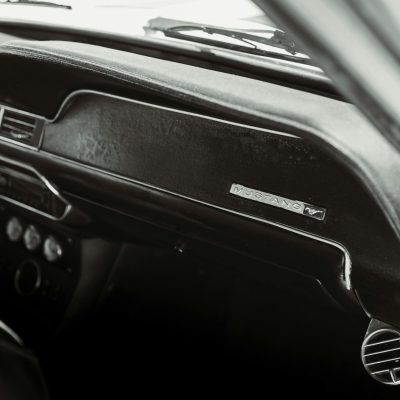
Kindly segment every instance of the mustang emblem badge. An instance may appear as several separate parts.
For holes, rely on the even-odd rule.
[[[261,203],[280,208],[315,219],[321,221],[325,220],[326,213],[326,209],[302,202],[302,201],[288,199],[277,195],[246,187],[235,183],[231,185],[230,194]]]

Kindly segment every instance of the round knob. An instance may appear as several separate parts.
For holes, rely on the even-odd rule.
[[[15,243],[21,240],[23,233],[23,226],[18,218],[14,217],[13,217],[7,222],[6,229],[6,234],[8,238],[11,242]]]
[[[44,242],[43,252],[45,257],[47,261],[51,262],[55,262],[59,260],[62,257],[63,253],[63,249],[61,245],[55,237],[51,236],[48,236]]]
[[[31,296],[35,294],[41,286],[41,271],[39,266],[36,262],[32,261],[26,261],[20,265],[16,271],[14,281],[15,289],[19,295],[24,296]]]
[[[29,225],[25,231],[23,238],[24,244],[27,250],[31,251],[35,251],[40,247],[42,240],[41,234],[40,233],[37,228],[33,225]]]

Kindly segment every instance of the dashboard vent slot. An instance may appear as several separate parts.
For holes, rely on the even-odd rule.
[[[44,120],[15,110],[5,109],[0,109],[0,136],[2,137],[28,145],[37,146],[40,141],[40,137],[44,126]]]
[[[382,383],[390,385],[400,385],[400,333],[391,329],[380,329],[367,336],[362,346],[362,359],[364,366],[369,374],[375,379]]]

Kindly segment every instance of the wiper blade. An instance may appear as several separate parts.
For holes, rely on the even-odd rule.
[[[73,8],[69,5],[65,5],[60,3],[47,1],[35,0],[0,0],[0,4],[9,4],[30,5],[39,6],[57,8],[67,9],[71,10]]]
[[[288,37],[284,31],[273,27],[266,27],[265,29],[251,30],[237,30],[204,24],[190,23],[160,17],[149,20],[147,24],[144,28],[146,32],[161,32],[167,37],[200,43],[258,55],[281,58],[293,61],[310,64],[310,58],[303,53],[299,52],[294,41]],[[227,41],[215,39],[217,36],[228,39]],[[232,43],[229,38],[239,42],[239,44]]]

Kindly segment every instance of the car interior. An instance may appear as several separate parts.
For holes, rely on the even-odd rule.
[[[130,398],[136,395],[230,395],[263,393],[267,396],[305,394],[310,398],[327,398],[346,394],[375,399],[397,395],[392,385],[384,386],[376,380],[392,383],[398,380],[398,360],[385,357],[400,336],[394,327],[400,325],[399,266],[398,238],[395,224],[398,190],[392,182],[400,165],[398,154],[373,125],[321,74],[301,65],[292,75],[273,70],[268,76],[258,68],[244,68],[240,62],[223,62],[203,53],[179,52],[168,46],[44,27],[1,23],[0,34],[0,319],[5,326],[0,341],[0,381],[9,381],[16,366],[11,355],[19,355],[26,369],[18,373],[19,388],[28,391],[30,399],[113,398]]]

